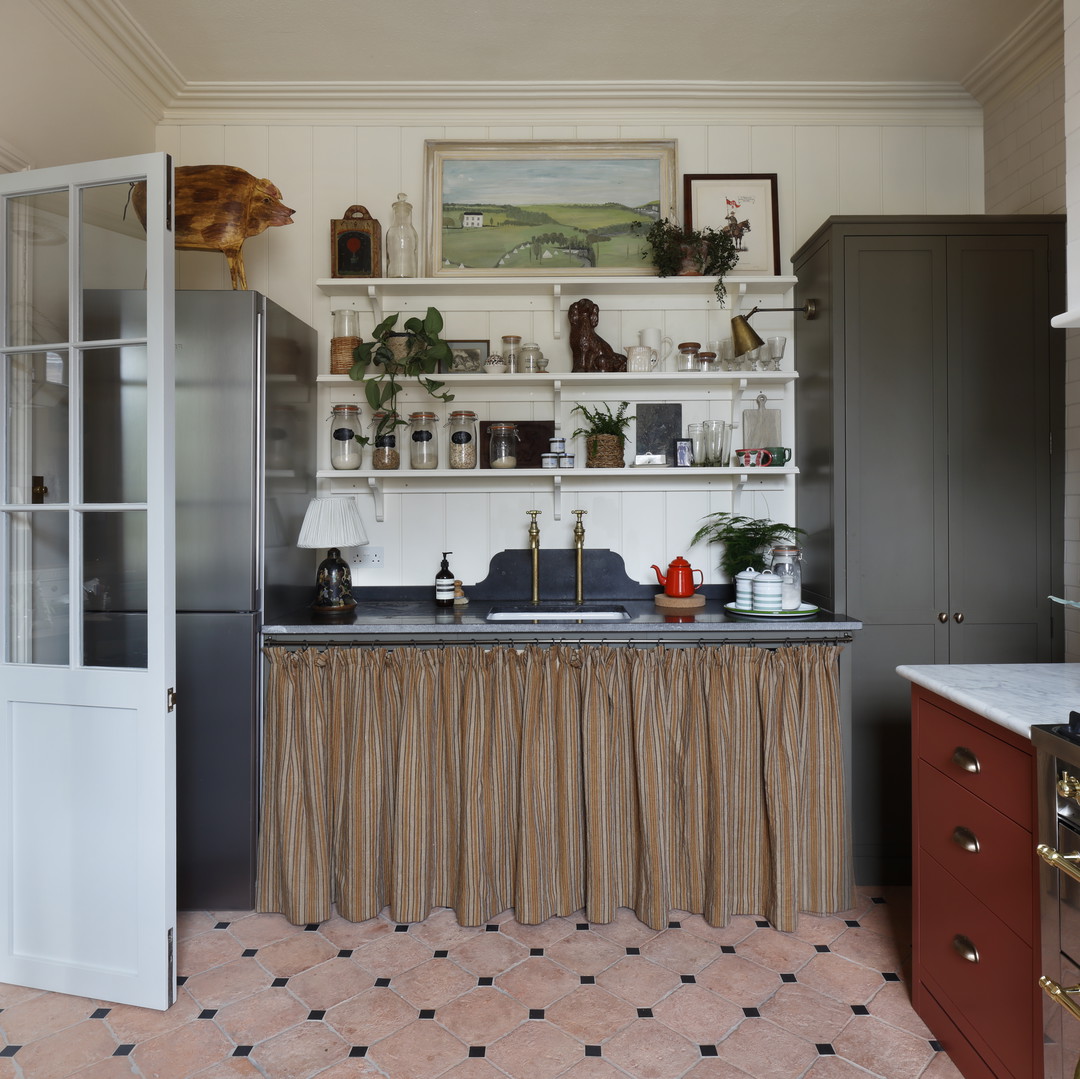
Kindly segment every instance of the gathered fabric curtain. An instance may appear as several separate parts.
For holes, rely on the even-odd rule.
[[[609,922],[619,907],[631,908],[650,928],[663,928],[672,909],[699,914],[718,927],[737,914],[760,914],[781,930],[794,930],[799,912],[833,912],[851,907],[853,887],[838,708],[838,646],[652,648],[558,645],[547,646],[347,647],[266,650],[268,670],[264,731],[257,909],[282,913],[295,924],[322,922],[336,912],[350,921],[368,920],[385,909],[396,922],[420,921],[438,907],[452,907],[462,925],[479,925],[508,908],[526,925],[583,910],[590,922]]]

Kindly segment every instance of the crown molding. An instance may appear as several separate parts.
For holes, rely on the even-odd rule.
[[[32,0],[43,14],[93,63],[124,91],[151,120],[159,122],[168,103],[181,92],[185,81],[153,41],[116,0]]]
[[[31,162],[22,153],[9,143],[0,138],[0,172],[5,173],[24,171],[31,168]]]
[[[729,83],[714,81],[666,80],[662,81],[513,82],[475,81],[372,83],[319,82],[289,83],[188,83],[164,110],[163,121],[178,123],[214,122],[227,118],[232,122],[289,123],[310,122],[315,115],[320,123],[430,123],[435,110],[441,122],[453,123],[453,112],[472,123],[543,122],[583,122],[626,121],[625,109],[634,108],[635,121],[671,122],[674,110],[710,111],[729,121],[823,123],[911,122],[951,124],[981,121],[981,108],[964,88],[956,84],[844,82]]]
[[[1035,81],[1064,66],[1064,20],[1062,0],[1046,0],[1017,30],[973,69],[963,81],[964,87],[985,107],[992,104],[1002,97],[1014,95]]]

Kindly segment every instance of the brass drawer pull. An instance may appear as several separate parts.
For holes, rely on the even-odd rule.
[[[980,844],[975,834],[969,829],[963,826],[958,826],[953,830],[952,837],[952,841],[966,851],[973,853],[978,853],[980,849]]]
[[[964,746],[957,746],[954,750],[951,758],[953,763],[963,770],[973,774],[980,773],[981,766],[977,756],[972,750]]]
[[[958,934],[953,937],[952,944],[955,951],[964,959],[972,963],[979,963],[979,955],[977,949],[972,941],[965,936]]]
[[[1080,1004],[1074,999],[1075,995],[1080,994],[1080,985],[1071,987],[1063,987],[1045,975],[1039,978],[1039,985],[1047,995],[1064,1007],[1075,1018],[1080,1019]]]
[[[1080,882],[1080,868],[1077,864],[1080,860],[1080,854],[1063,855],[1052,847],[1046,844],[1039,844],[1036,849],[1038,854],[1046,863],[1062,872],[1075,881]]]

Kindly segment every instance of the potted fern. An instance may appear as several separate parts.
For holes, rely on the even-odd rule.
[[[616,412],[612,412],[610,404],[602,403],[591,409],[582,403],[577,405],[570,411],[580,413],[586,421],[586,425],[575,430],[571,437],[584,436],[586,444],[586,468],[624,468],[624,457],[625,431],[635,417],[625,415],[628,405],[628,401],[623,401]]]
[[[805,535],[805,530],[784,523],[721,512],[706,515],[703,524],[691,539],[691,546],[703,540],[722,544],[724,549],[718,567],[733,581],[737,573],[748,568],[761,572],[766,568],[765,552],[774,545],[794,540],[799,535]]]

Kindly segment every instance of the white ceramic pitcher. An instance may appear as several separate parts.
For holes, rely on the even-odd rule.
[[[658,354],[654,348],[644,345],[634,345],[625,348],[628,363],[627,368],[629,372],[648,372],[653,371],[657,368],[658,360]]]
[[[657,357],[657,362],[654,369],[662,372],[667,370],[667,361],[674,350],[674,345],[671,337],[662,335],[662,331],[658,328],[648,328],[639,330],[639,336],[640,344],[655,350]]]

